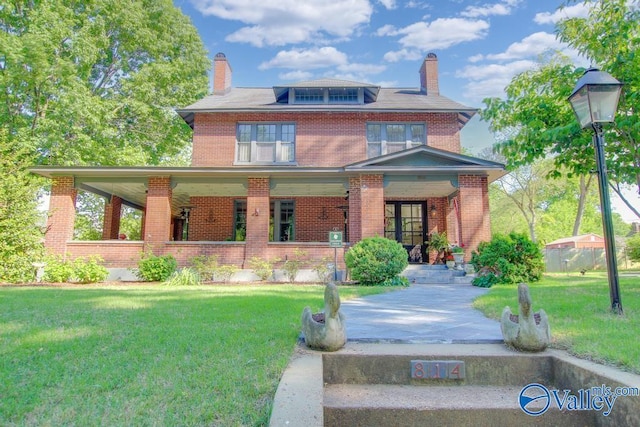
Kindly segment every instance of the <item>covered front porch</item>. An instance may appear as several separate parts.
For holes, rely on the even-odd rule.
[[[217,255],[219,262],[245,268],[253,257],[284,260],[301,250],[309,260],[333,259],[336,254],[328,239],[329,231],[343,232],[344,246],[336,252],[339,268],[343,268],[343,252],[352,244],[366,237],[379,235],[400,241],[410,251],[420,244],[422,262],[428,262],[429,256],[424,249],[424,243],[432,232],[446,232],[451,242],[472,250],[482,241],[490,239],[488,183],[503,174],[502,165],[425,147],[420,147],[339,168],[260,167],[226,168],[38,168],[33,171],[52,179],[50,214],[45,243],[50,252],[71,257],[99,254],[109,267],[134,267],[144,250],[158,255],[173,254],[181,265],[187,265],[190,258],[200,255]],[[100,241],[73,241],[76,194],[80,189],[97,194],[105,198],[104,224]],[[124,204],[142,211],[141,240],[118,240],[121,208]]]

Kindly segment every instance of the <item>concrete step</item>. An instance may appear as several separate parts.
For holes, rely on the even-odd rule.
[[[449,269],[444,265],[411,264],[401,273],[412,283],[432,283],[436,284],[441,283],[456,283],[457,278],[465,277],[465,273],[463,270]]]
[[[381,354],[323,353],[323,380],[325,384],[382,384],[405,385],[423,385],[427,381],[429,385],[435,388],[444,387],[454,384],[458,386],[464,385],[483,386],[522,386],[534,382],[548,384],[552,382],[553,368],[553,360],[542,353],[526,354],[514,352],[502,352],[498,354],[448,354],[444,352],[438,355],[408,352],[404,354]],[[437,361],[460,361],[464,367],[463,378],[454,380],[418,380],[411,377],[411,368],[412,360]]]
[[[517,400],[522,387],[467,386],[430,387],[426,386],[353,384],[325,385],[323,414],[325,426],[424,426],[429,425],[450,426],[583,426],[595,424],[594,416],[602,416],[592,411],[561,411],[552,406],[540,417],[533,417],[526,414],[519,407]],[[536,408],[532,402],[527,408],[532,410]]]

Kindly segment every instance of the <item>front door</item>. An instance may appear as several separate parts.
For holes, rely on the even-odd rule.
[[[409,262],[414,263],[428,262],[428,260],[424,243],[426,239],[425,230],[427,229],[426,224],[426,202],[386,202],[385,209],[385,237],[398,241],[404,246],[408,253]]]

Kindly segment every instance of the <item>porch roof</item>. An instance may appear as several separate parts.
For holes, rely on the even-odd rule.
[[[385,188],[385,197],[421,197],[425,198],[450,196],[457,191],[458,176],[462,174],[486,176],[491,183],[505,174],[504,165],[425,146],[421,146],[412,149],[386,155],[339,167],[262,166],[226,167],[82,167],[40,166],[30,169],[33,173],[49,178],[64,176],[74,176],[74,187],[108,198],[115,195],[121,198],[124,204],[140,209],[146,205],[147,178],[162,176],[170,178],[173,191],[172,208],[177,214],[181,206],[190,205],[190,197],[209,196],[246,197],[249,178],[270,177],[272,197],[329,196],[344,197],[349,187],[349,178],[369,174],[382,174]]]

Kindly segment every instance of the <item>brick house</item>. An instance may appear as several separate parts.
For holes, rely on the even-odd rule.
[[[48,228],[44,244],[50,252],[73,257],[100,254],[109,267],[134,267],[142,251],[152,249],[155,254],[173,254],[183,266],[191,256],[217,254],[220,262],[245,267],[253,256],[284,259],[300,247],[311,260],[335,255],[328,242],[328,232],[341,230],[346,248],[338,251],[339,265],[347,247],[365,237],[379,235],[400,241],[409,251],[417,246],[425,263],[428,258],[423,246],[430,233],[446,231],[451,241],[473,250],[482,241],[490,240],[488,184],[505,174],[504,165],[460,154],[460,130],[477,111],[439,95],[438,58],[429,53],[420,69],[420,88],[383,88],[370,84],[328,79],[264,88],[236,88],[231,85],[232,69],[224,54],[218,53],[214,60],[213,93],[178,112],[193,130],[192,163],[190,167],[36,167],[33,171],[52,180]],[[103,241],[73,241],[75,198],[79,188],[105,197]],[[143,211],[141,241],[118,240],[121,205],[130,206]]]

